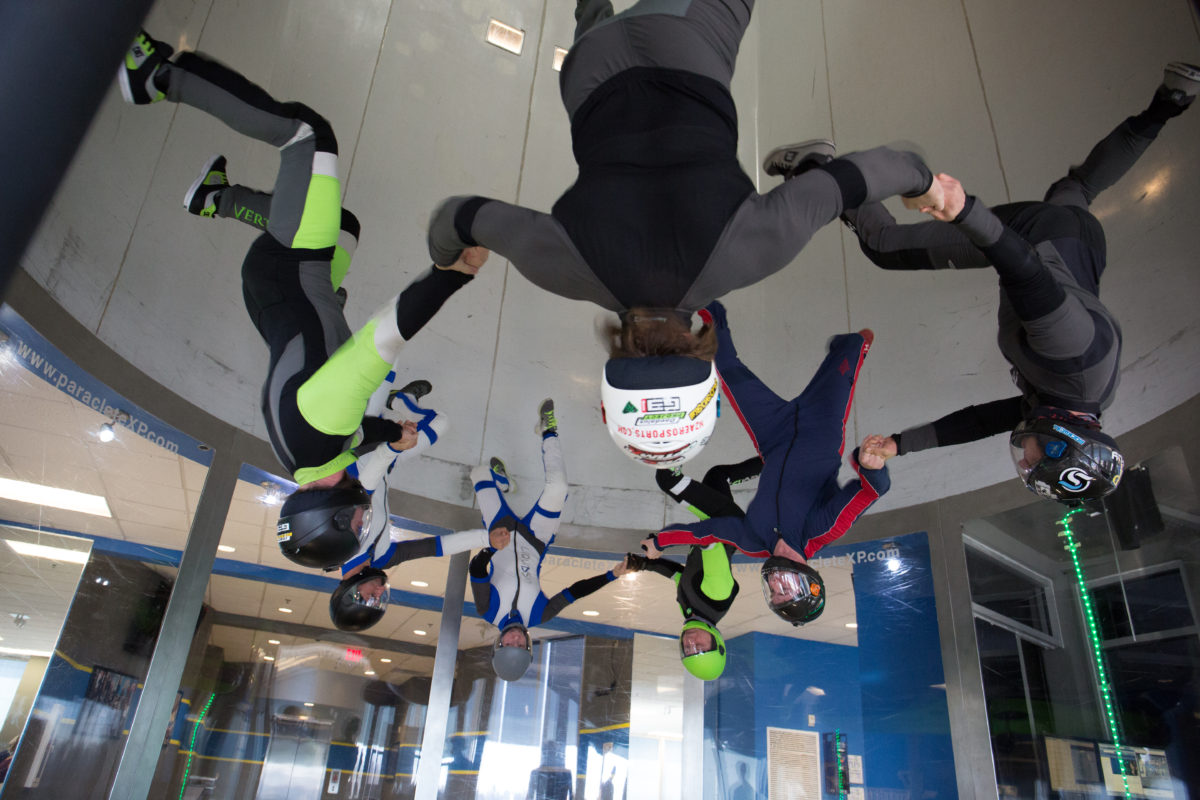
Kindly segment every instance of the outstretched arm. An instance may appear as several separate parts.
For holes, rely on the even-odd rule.
[[[883,436],[867,436],[861,448],[855,448],[850,463],[859,477],[836,491],[824,502],[811,511],[803,524],[807,541],[804,550],[805,558],[810,558],[824,546],[845,534],[858,518],[881,496],[890,488],[890,477],[884,463],[890,456]],[[866,464],[878,465],[874,468],[868,468]]]
[[[625,573],[628,568],[627,561],[618,562],[611,570],[599,575],[578,581],[549,599],[543,608],[539,619],[532,624],[537,624],[548,621],[557,615],[570,604],[591,594],[607,585]]]
[[[1022,398],[1018,396],[979,405],[973,405],[947,415],[933,422],[908,428],[887,438],[895,448],[897,456],[932,448],[961,444],[985,438],[1000,433],[1010,431],[1023,420],[1022,407]]]
[[[469,566],[470,585],[473,599],[476,609],[480,616],[486,617],[490,610],[490,604],[492,589],[490,578],[491,571],[490,560],[495,551],[489,547],[482,550],[473,557]]]

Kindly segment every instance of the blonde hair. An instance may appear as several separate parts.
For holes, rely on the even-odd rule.
[[[620,358],[679,355],[710,361],[714,359],[717,349],[716,333],[711,326],[706,324],[697,332],[693,333],[687,321],[674,311],[641,307],[635,307],[626,312],[619,325],[609,321],[604,327],[603,336],[610,358]]]

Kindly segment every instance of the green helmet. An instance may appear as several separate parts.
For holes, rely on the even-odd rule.
[[[726,648],[722,637],[716,627],[702,620],[693,618],[685,622],[680,635],[680,650],[682,664],[691,674],[702,680],[714,680],[722,675],[726,660]],[[707,637],[687,636],[688,632],[694,629],[711,635],[711,642]]]

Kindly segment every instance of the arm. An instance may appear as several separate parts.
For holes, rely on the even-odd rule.
[[[644,556],[631,553],[626,553],[625,562],[628,566],[629,571],[651,571],[669,579],[673,579],[684,570],[683,564],[667,559],[659,558],[651,559]]]
[[[615,565],[614,568],[602,574],[578,581],[548,600],[537,622],[532,624],[538,624],[548,621],[557,615],[570,604],[589,595],[612,582],[627,571],[627,562],[623,561]]]
[[[886,465],[876,469],[867,469],[859,463],[860,450],[856,448],[851,458],[851,465],[859,477],[833,493],[830,498],[810,512],[803,526],[807,540],[804,548],[805,559],[810,558],[823,547],[846,533],[857,519],[881,496],[890,488],[890,478]]]
[[[430,253],[435,263],[445,263],[465,246],[481,245],[507,258],[524,277],[542,289],[567,298],[590,301],[614,311],[622,311],[622,306],[596,277],[581,256],[564,229],[551,215],[483,197],[453,197],[444,202],[434,213],[428,236]]]
[[[1018,396],[979,405],[973,405],[947,415],[933,422],[908,428],[889,437],[894,441],[898,456],[935,447],[955,445],[975,441],[1003,432],[1011,431],[1023,419],[1022,408],[1022,398]]]
[[[491,558],[495,551],[489,548],[482,550],[473,557],[469,566],[470,585],[473,599],[477,612],[485,618],[489,611],[491,592],[490,576],[491,572],[490,563]]]

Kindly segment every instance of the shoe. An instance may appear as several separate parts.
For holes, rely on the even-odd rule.
[[[557,435],[557,424],[553,399],[547,397],[540,405],[538,415],[538,420],[535,426],[535,433],[541,436]]]
[[[1170,62],[1164,70],[1164,79],[1157,92],[1157,96],[1168,100],[1183,108],[1190,106],[1200,89],[1200,67],[1183,62]]]
[[[625,557],[627,565],[628,572],[636,572],[646,570],[649,566],[650,559],[643,555],[631,553],[626,553]]]
[[[515,481],[509,477],[504,463],[499,457],[491,457],[489,464],[490,469],[496,478],[496,481],[502,492],[506,494],[514,491],[516,487]]]
[[[428,380],[418,379],[410,382],[400,389],[389,391],[387,402],[387,408],[394,409],[393,402],[397,396],[402,394],[411,396],[414,401],[418,401],[423,397],[431,393],[433,386]],[[340,289],[337,291],[341,292],[344,290]]]
[[[781,175],[787,180],[832,160],[837,150],[833,142],[827,139],[815,139],[803,142],[777,147],[769,153],[764,160],[762,166],[767,175]]]
[[[173,48],[152,38],[143,30],[140,30],[133,43],[127,51],[122,65],[118,71],[118,80],[122,94],[126,102],[137,105],[148,104],[164,99],[165,94],[154,85],[153,80],[158,69],[173,53]]]
[[[859,335],[865,340],[865,346],[869,349],[873,343],[875,335],[871,329],[868,328],[858,331]]]
[[[348,292],[344,287],[340,287],[334,292],[340,309],[344,309],[348,299]]]
[[[229,185],[226,172],[227,168],[226,158],[222,155],[215,155],[207,161],[185,195],[183,202],[189,213],[205,217],[215,217],[217,209],[217,197],[222,189]]]

